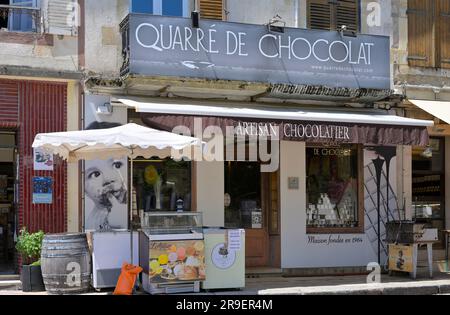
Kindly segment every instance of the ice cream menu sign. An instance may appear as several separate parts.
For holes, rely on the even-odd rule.
[[[128,25],[122,26],[122,31],[127,33],[130,55],[126,58],[128,73],[144,75],[160,75],[275,83],[304,84],[334,87],[383,89],[390,89],[390,44],[389,37],[382,36],[362,35],[355,37],[348,37],[336,31],[309,30],[294,28],[285,28],[283,33],[269,31],[268,26],[205,20],[200,20],[200,28],[193,28],[191,19],[130,14]]]
[[[153,283],[178,282],[183,281],[201,281],[205,279],[205,261],[204,240],[184,240],[182,241],[152,241],[150,247],[149,255],[150,259],[149,263],[150,271],[150,281]]]

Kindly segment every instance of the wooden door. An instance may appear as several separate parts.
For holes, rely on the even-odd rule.
[[[269,216],[268,216],[270,204],[270,174],[266,173],[261,173],[261,197],[262,219],[262,227],[257,229],[246,229],[246,267],[265,267],[270,265],[270,255],[269,251],[270,247],[269,236]]]

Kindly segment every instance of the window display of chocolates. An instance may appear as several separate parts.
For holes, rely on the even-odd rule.
[[[350,200],[340,203],[339,207],[331,202],[328,194],[321,194],[317,204],[308,203],[308,207],[306,210],[307,228],[328,227],[340,227],[345,228],[357,226],[356,210],[351,201]]]

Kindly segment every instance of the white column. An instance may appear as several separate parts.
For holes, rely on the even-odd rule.
[[[79,170],[78,163],[67,163],[67,226],[68,232],[79,232],[79,198],[80,194],[79,187]],[[73,131],[78,130],[79,118],[79,91],[77,82],[69,82],[67,88],[67,131]]]
[[[203,161],[201,162],[196,162],[195,172],[196,180],[196,187],[193,187],[194,191],[196,190],[196,210],[203,213],[203,223],[205,226],[218,227],[224,227],[225,222],[224,209],[224,161],[218,161],[210,162]]]
[[[445,194],[445,228],[448,229],[450,228],[450,137],[446,137],[445,140]]]
[[[306,163],[305,156],[305,142],[295,142],[281,141],[280,152],[280,199],[281,221],[281,268],[296,268],[302,260],[301,256],[307,254],[300,249],[303,248],[303,244],[306,237],[306,176],[305,167]],[[298,177],[300,185],[299,190],[289,190],[288,185],[288,181],[289,177]]]
[[[403,206],[405,201],[406,217],[407,219],[411,219],[413,214],[412,211],[412,146],[399,146],[397,151],[398,155],[397,162],[397,195],[399,206]]]

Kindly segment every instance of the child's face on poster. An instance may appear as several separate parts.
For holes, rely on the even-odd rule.
[[[95,161],[91,163],[89,168],[86,170],[85,185],[85,190],[90,199],[92,199],[97,206],[108,208],[112,206],[112,198],[116,198],[121,203],[126,203],[127,199],[127,195],[125,173],[125,166],[123,161],[115,159],[111,159],[104,161]]]

